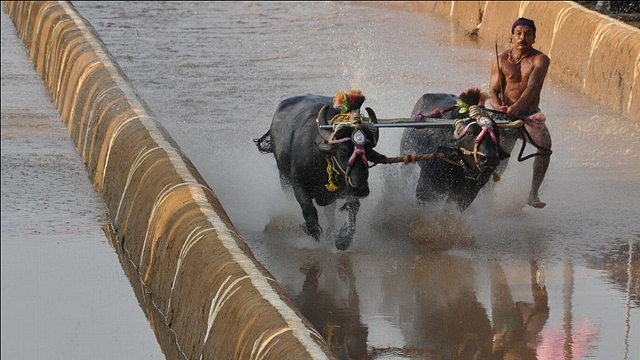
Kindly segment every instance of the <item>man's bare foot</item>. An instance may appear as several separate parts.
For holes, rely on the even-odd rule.
[[[534,196],[530,196],[528,201],[527,204],[535,208],[537,208],[541,209],[545,207],[546,205],[547,204],[539,200],[539,198]]]

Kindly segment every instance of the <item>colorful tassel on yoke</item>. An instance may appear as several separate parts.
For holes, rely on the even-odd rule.
[[[341,91],[336,94],[333,99],[333,106],[335,109],[339,109],[342,114],[348,113],[352,110],[356,110],[360,108],[365,100],[365,98],[362,94],[360,90],[351,90],[347,93]]]

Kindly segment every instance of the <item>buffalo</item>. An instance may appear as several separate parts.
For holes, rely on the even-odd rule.
[[[471,88],[458,96],[446,93],[428,93],[419,98],[412,111],[411,118],[415,121],[421,121],[421,117],[435,117],[449,119],[456,119],[454,128],[432,128],[426,127],[405,129],[401,137],[400,152],[406,154],[435,154],[433,160],[418,161],[420,172],[415,193],[419,203],[424,205],[441,199],[456,206],[461,212],[469,207],[479,192],[492,177],[497,181],[501,172],[506,166],[506,162],[519,135],[518,131],[503,131],[521,127],[522,121],[509,122],[503,121],[498,125],[494,119],[496,113],[483,108],[486,93],[476,88]]]
[[[318,242],[323,231],[319,223],[317,210],[313,202],[322,207],[334,204],[339,199],[345,199],[345,204],[339,209],[347,212],[347,221],[335,236],[335,247],[340,250],[346,250],[352,242],[356,228],[356,218],[360,205],[360,199],[368,196],[370,191],[368,181],[370,162],[375,163],[381,162],[386,157],[373,150],[378,140],[378,130],[374,125],[377,121],[376,115],[370,108],[366,108],[369,118],[362,117],[360,110],[364,97],[358,90],[352,90],[348,93],[340,92],[334,97],[315,95],[307,95],[291,97],[280,102],[273,117],[270,128],[262,137],[254,141],[262,153],[273,153],[275,158],[282,188],[286,191],[292,191],[301,208],[305,223],[300,228]]]

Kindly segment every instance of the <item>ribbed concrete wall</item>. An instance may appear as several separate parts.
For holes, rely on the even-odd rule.
[[[388,3],[384,5],[401,9],[436,14],[456,23],[466,32],[475,32],[480,40],[497,44],[500,51],[508,50],[511,25],[519,17],[526,17],[536,21],[537,33],[535,47],[551,57],[550,74],[577,89],[596,102],[612,110],[616,114],[631,120],[640,121],[640,29],[630,26],[611,18],[585,8],[574,2],[565,1],[435,1],[433,2],[406,2]]]
[[[333,359],[322,338],[302,316],[270,273],[259,264],[236,230],[213,192],[138,95],[93,28],[66,2],[4,2],[7,10],[28,50],[30,58],[50,90],[55,104],[98,192],[102,194],[108,207],[112,228],[109,236],[115,243],[140,302],[151,305],[152,310],[146,310],[165,355],[172,359]]]

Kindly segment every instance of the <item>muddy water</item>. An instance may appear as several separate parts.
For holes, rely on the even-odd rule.
[[[550,77],[545,85],[541,104],[554,140],[554,153],[540,197],[549,204],[543,211],[524,206],[530,181],[532,162],[511,161],[501,181],[482,193],[465,213],[445,216],[413,207],[416,166],[382,165],[371,170],[372,195],[362,202],[355,242],[347,252],[336,251],[330,239],[315,243],[298,230],[301,216],[297,203],[281,191],[273,157],[259,153],[251,140],[265,133],[278,102],[286,97],[310,93],[329,95],[352,88],[363,90],[368,105],[382,118],[408,117],[416,100],[426,92],[457,93],[473,85],[487,90],[489,67],[495,56],[493,46],[470,41],[452,25],[429,16],[333,2],[310,3],[196,2],[74,2],[80,13],[90,21],[141,95],[213,189],[258,259],[272,272],[341,358],[401,359],[406,358],[471,358],[475,352],[543,359],[632,359],[640,354],[640,338],[639,279],[640,227],[637,222],[640,176],[640,122],[621,119]],[[452,245],[471,234],[475,245],[436,251],[408,236],[417,215]],[[383,129],[377,150],[390,156],[398,156],[401,129]]]

